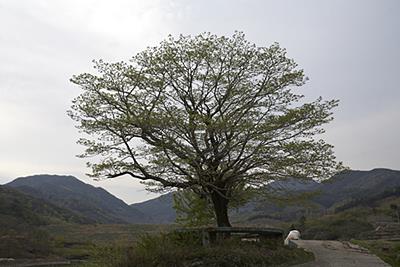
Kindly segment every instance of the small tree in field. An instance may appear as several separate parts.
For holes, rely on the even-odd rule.
[[[189,190],[202,197],[209,199],[212,204],[218,226],[230,226],[227,210],[231,202],[241,196],[245,190],[260,187],[272,181],[292,177],[300,179],[325,178],[342,167],[335,160],[331,145],[314,137],[324,131],[320,126],[332,120],[331,109],[338,105],[336,100],[324,101],[320,98],[308,104],[301,100],[303,96],[292,90],[304,84],[306,77],[293,60],[286,57],[286,52],[277,43],[269,47],[258,47],[247,41],[243,33],[236,33],[230,38],[204,34],[195,37],[181,36],[177,39],[169,38],[156,47],[149,48],[133,57],[129,63],[106,63],[102,61],[95,62],[96,74],[79,74],[70,80],[81,87],[83,91],[73,102],[69,115],[78,122],[78,128],[90,137],[78,141],[87,147],[83,157],[94,157],[89,165],[95,178],[112,178],[128,175],[144,182],[150,190],[179,188]]]

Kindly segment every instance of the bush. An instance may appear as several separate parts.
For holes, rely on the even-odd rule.
[[[372,225],[364,220],[360,220],[352,218],[334,218],[336,219],[324,220],[316,220],[306,225],[306,230],[302,234],[303,239],[329,240],[349,240],[353,238],[357,238],[362,237],[363,233],[368,232],[374,229]]]
[[[104,254],[97,258],[97,262],[103,266],[127,266],[150,267],[175,267],[198,266],[222,267],[225,266],[233,267],[238,266],[274,266],[282,264],[297,263],[301,263],[313,259],[312,254],[308,253],[301,249],[291,249],[281,245],[271,248],[271,243],[249,242],[244,242],[236,238],[227,239],[207,247],[202,247],[199,235],[195,233],[180,233],[174,232],[155,235],[144,235],[138,242],[136,246],[124,250],[120,250],[116,248],[110,249]],[[111,265],[110,258],[114,261]],[[114,262],[116,258],[119,262]]]

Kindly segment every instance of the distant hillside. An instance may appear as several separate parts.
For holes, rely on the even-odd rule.
[[[338,202],[349,201],[352,199],[357,198],[370,197],[391,189],[400,186],[400,171],[398,171],[387,169],[374,169],[370,171],[347,171],[334,176],[328,180],[324,181],[318,188],[321,192],[320,196],[314,200],[328,208]]]
[[[37,198],[42,199],[60,207],[68,209],[84,217],[86,217],[98,223],[148,223],[152,220],[143,213],[131,207],[121,200],[117,198],[103,189],[87,184],[72,176],[41,175],[18,178],[6,185],[19,191]]]
[[[336,213],[344,211],[355,208],[363,208],[361,207],[375,208],[379,206],[383,203],[387,203],[391,202],[395,203],[400,201],[400,185],[399,187],[395,187],[391,189],[386,190],[383,192],[377,194],[366,196],[359,198],[355,198],[350,201],[345,203],[346,204],[338,205],[334,210],[335,214]],[[385,205],[389,207],[391,205]],[[396,200],[398,199],[399,201]]]
[[[318,183],[314,181],[305,182],[292,179],[272,183],[264,190],[273,192],[277,191],[287,190],[289,197],[295,191],[300,197],[291,200],[286,203],[272,200],[263,200],[262,194],[257,198],[237,210],[231,210],[231,216],[233,220],[242,223],[253,223],[261,222],[265,220],[289,220],[300,217],[304,213],[315,211],[318,212],[332,207],[336,205],[340,206],[355,199],[377,195],[394,187],[400,186],[400,171],[396,171],[388,169],[374,169],[370,171],[355,171],[351,170],[336,175],[322,183]],[[177,213],[173,210],[172,192],[158,198],[131,205],[160,223],[173,223]]]
[[[10,226],[14,228],[19,226],[36,226],[60,222],[85,223],[93,223],[92,220],[82,217],[66,209],[61,208],[47,202],[22,193],[12,188],[5,186],[0,186],[0,228],[4,229]]]
[[[383,239],[400,241],[400,236],[399,211],[392,207],[400,207],[400,187],[396,187],[377,194],[354,199],[341,205],[335,204],[336,207],[325,214],[321,216],[305,217],[295,222],[295,227],[303,232],[302,236],[306,239]]]
[[[262,194],[239,209],[230,211],[232,221],[239,223],[264,224],[267,220],[289,221],[300,217],[305,214],[320,214],[327,210],[333,210],[357,199],[374,196],[396,187],[400,187],[400,171],[385,169],[376,169],[369,171],[347,171],[334,176],[323,183],[312,181],[304,182],[293,179],[271,183],[264,191],[272,191],[289,190],[288,196],[293,196],[294,192],[298,195],[293,199],[286,201],[279,201],[263,198]],[[91,219],[99,223],[174,223],[177,214],[173,208],[173,193],[166,194],[157,198],[140,203],[136,203],[129,206],[103,189],[86,184],[71,176],[38,175],[23,178],[19,178],[8,184],[10,186],[32,196],[48,201],[57,206],[71,210],[77,214]]]
[[[56,206],[47,202],[22,193],[12,188],[5,186],[0,186],[0,258],[41,258],[49,256],[53,242],[47,232],[43,230],[43,227],[50,224],[55,225],[55,224],[76,223],[93,223],[93,221],[82,217],[68,210]]]
[[[51,238],[46,232],[42,230],[43,226],[70,223],[80,223],[93,223],[93,221],[82,217],[66,209],[61,208],[47,202],[22,193],[12,188],[5,186],[0,186],[0,258],[24,258],[45,257],[49,255],[52,242]]]
[[[131,204],[130,206],[142,212],[151,218],[155,222],[161,224],[166,224],[173,223],[176,218],[176,213],[173,207],[173,194],[172,192],[150,200],[139,203]]]
[[[176,218],[176,213],[173,207],[173,192],[172,192],[144,202],[131,204],[131,206],[151,217],[155,222],[164,224],[174,223]],[[312,181],[298,181],[295,179],[287,179],[289,180],[272,183],[270,186],[275,191],[294,190],[300,192],[305,192],[313,190],[320,185],[319,183]],[[243,216],[251,216],[256,210],[265,208],[265,201],[256,198],[237,210],[233,210],[230,212],[234,220]],[[270,213],[282,210],[275,205],[266,204],[269,205]]]
[[[305,193],[305,197],[278,203],[270,200],[258,200],[253,203],[253,209],[242,212],[237,217],[242,221],[246,221],[254,223],[261,223],[266,220],[292,220],[301,217],[302,215],[321,214],[327,209],[332,209],[359,198],[376,196],[385,191],[400,185],[400,171],[396,171],[388,169],[374,169],[370,171],[355,171],[351,170],[340,173],[321,183],[310,182],[310,183],[296,185],[296,181],[290,181],[289,186],[286,186],[289,189],[288,196],[293,196],[293,191]],[[283,181],[278,184],[283,184],[281,187],[285,188],[286,182]],[[307,193],[311,194],[307,198]]]

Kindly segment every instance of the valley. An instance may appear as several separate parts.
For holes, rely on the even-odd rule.
[[[144,236],[170,232],[179,226],[174,223],[176,215],[173,205],[173,192],[148,201],[129,205],[101,188],[88,185],[71,176],[40,175],[16,179],[8,184],[0,186],[0,258],[63,260],[74,262],[86,262],[112,255],[133,246]],[[396,254],[400,245],[400,225],[397,214],[400,203],[400,172],[386,169],[375,169],[370,171],[348,171],[321,183],[315,182],[299,182],[294,179],[270,184],[266,191],[272,188],[277,193],[275,198],[263,198],[261,194],[240,208],[229,211],[234,225],[246,226],[277,227],[287,230],[294,228],[301,230],[303,239],[324,240],[356,240],[379,255],[396,264],[396,259],[391,256]],[[379,250],[378,242],[384,242],[391,253]]]

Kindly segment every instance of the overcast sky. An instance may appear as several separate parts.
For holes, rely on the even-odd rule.
[[[74,157],[83,150],[75,143],[79,136],[73,122],[66,114],[72,100],[81,90],[69,82],[71,75],[92,71],[92,59],[102,59],[109,61],[126,60],[148,46],[156,45],[168,35],[190,34],[195,35],[205,31],[221,35],[232,35],[235,30],[243,31],[249,40],[260,46],[268,46],[278,41],[296,61],[310,79],[301,92],[311,99],[321,96],[326,99],[340,99],[340,105],[335,111],[335,119],[327,128],[326,140],[334,145],[337,157],[351,168],[367,170],[379,167],[400,169],[400,90],[399,86],[400,68],[400,1],[396,0],[357,1],[353,0],[312,1],[298,0],[255,1],[211,0],[142,1],[122,0],[106,1],[64,0],[26,0],[0,0],[0,185],[18,177],[41,173],[60,174],[71,174],[86,182],[102,187],[129,203],[138,202],[156,196],[146,192],[138,182],[130,178],[120,178],[96,183],[84,175],[87,171],[84,160]]]

